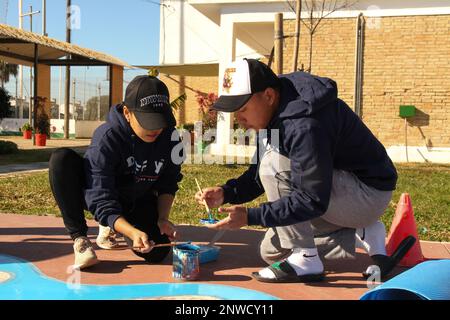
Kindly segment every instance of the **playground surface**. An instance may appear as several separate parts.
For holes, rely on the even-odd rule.
[[[218,261],[200,265],[200,277],[198,281],[186,282],[175,280],[172,276],[172,257],[171,253],[161,264],[154,265],[147,264],[127,249],[117,250],[103,250],[94,245],[101,263],[78,274],[71,272],[73,260],[72,242],[67,235],[61,218],[50,216],[32,216],[5,214],[0,214],[0,299],[154,299],[179,297],[193,299],[224,299],[253,300],[276,299],[299,300],[358,300],[368,289],[366,280],[360,274],[372,262],[368,256],[359,251],[356,260],[346,261],[325,261],[326,278],[323,282],[311,284],[274,284],[262,283],[251,278],[250,274],[266,266],[259,256],[259,242],[262,238],[264,231],[246,229],[228,232],[216,243],[221,249]],[[203,227],[183,225],[178,227],[181,232],[181,239],[206,244],[213,238],[215,232]],[[428,259],[450,259],[450,243],[428,242],[422,240],[421,245],[424,256]],[[90,227],[89,236],[93,244],[98,231],[95,221],[87,221]],[[399,267],[394,270],[393,276],[407,269]],[[75,287],[79,281],[81,286]]]

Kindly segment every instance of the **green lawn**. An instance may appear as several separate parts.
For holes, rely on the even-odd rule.
[[[401,193],[408,192],[411,196],[421,240],[450,241],[450,165],[443,165],[409,164],[407,165],[397,165],[399,173],[399,182],[392,201],[383,219],[388,229]],[[47,173],[36,173],[27,175],[20,175],[12,177],[0,178],[0,212],[9,213],[44,215],[45,214],[60,215],[49,188]],[[203,187],[221,184],[229,178],[239,176],[247,167],[240,165],[223,166],[215,165],[184,165],[183,169],[184,179],[180,184],[172,214],[172,219],[176,223],[198,224],[199,219],[206,217],[204,207],[199,205],[194,201],[193,196],[197,189],[194,178],[197,178]],[[262,196],[248,205],[255,206],[266,199]]]
[[[47,148],[45,149],[19,149],[17,153],[2,155],[0,155],[0,165],[22,164],[38,162],[45,162],[49,161],[51,154],[56,149],[52,148]],[[79,147],[72,147],[70,148],[81,153],[87,148]]]

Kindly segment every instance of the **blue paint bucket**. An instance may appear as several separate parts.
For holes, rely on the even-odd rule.
[[[202,219],[201,218],[200,223],[205,225],[206,224],[215,224],[220,221],[216,219]]]
[[[200,270],[199,266],[200,262],[199,259],[200,251],[199,247],[191,244],[181,244],[173,247],[173,278],[180,280],[192,281],[198,279],[200,274]]]
[[[216,261],[218,257],[220,251],[220,247],[214,246],[202,245],[198,245],[199,251],[199,260],[200,264],[208,263],[209,262]]]

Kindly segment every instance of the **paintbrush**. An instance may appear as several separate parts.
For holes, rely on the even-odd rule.
[[[207,211],[209,220],[214,220],[213,216],[209,207],[206,201],[206,200],[205,198],[203,202]],[[195,181],[200,192],[202,192],[202,190],[199,184],[197,179],[195,177]]]
[[[174,242],[170,243],[165,243],[153,245],[152,248],[163,247],[171,247],[179,245],[188,244],[190,244],[190,242]],[[125,247],[128,249],[132,249],[134,250],[138,249],[142,249],[142,247],[136,247],[129,246]]]
[[[208,246],[214,246],[215,243],[222,238],[223,235],[225,234],[226,230],[219,230],[212,239],[207,245]]]

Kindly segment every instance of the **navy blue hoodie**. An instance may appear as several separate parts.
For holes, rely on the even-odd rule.
[[[397,178],[396,169],[388,156],[384,147],[359,118],[338,96],[336,83],[330,79],[313,76],[302,71],[281,76],[280,104],[267,129],[280,129],[280,152],[291,160],[291,194],[276,201],[262,204],[259,208],[248,208],[248,224],[271,227],[289,225],[313,219],[323,215],[328,207],[332,183],[333,169],[339,169],[354,173],[363,183],[374,188],[387,191],[395,189]],[[229,180],[224,187],[225,203],[238,204],[250,201],[264,192],[259,180],[257,164],[251,166],[240,178]]]
[[[112,107],[106,123],[102,124],[94,133],[91,144],[86,153],[84,163],[86,180],[85,199],[88,208],[94,215],[96,220],[101,224],[113,228],[115,222],[120,216],[129,214],[132,210],[137,199],[148,198],[149,200],[160,194],[175,194],[178,189],[178,183],[183,178],[180,172],[182,160],[173,162],[171,157],[172,149],[177,146],[174,150],[179,150],[178,156],[183,157],[183,151],[179,142],[179,136],[174,127],[165,129],[154,143],[146,143],[136,136],[123,115],[123,109],[121,105]]]

